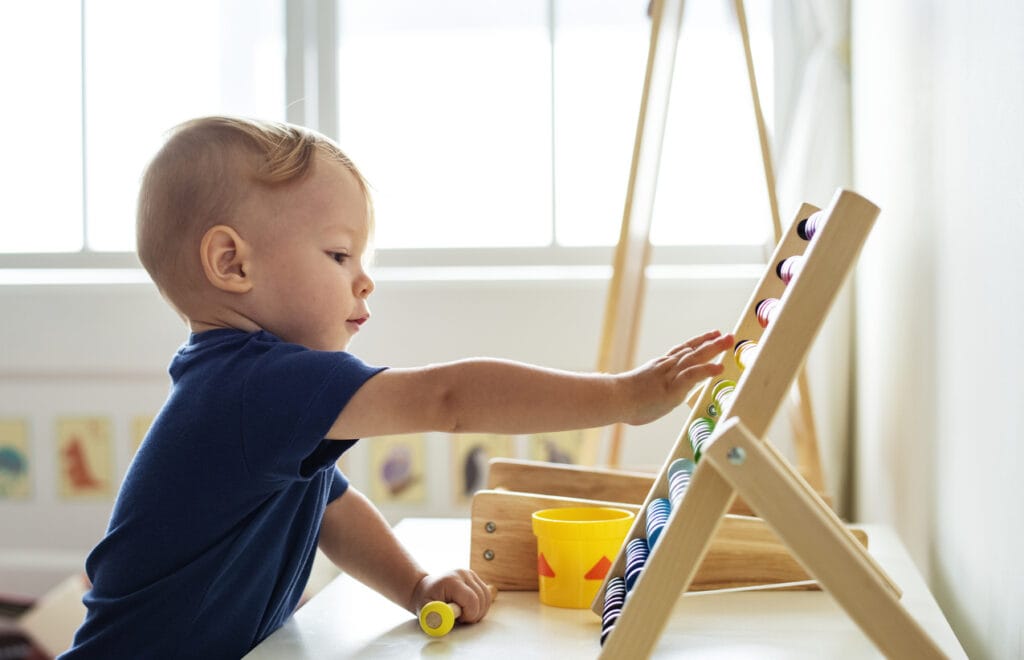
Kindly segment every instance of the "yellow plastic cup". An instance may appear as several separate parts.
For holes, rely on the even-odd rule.
[[[576,507],[540,510],[532,514],[532,527],[537,540],[537,557],[540,600],[543,604],[566,608],[589,608],[597,592],[633,523],[634,513],[627,510],[603,507]]]

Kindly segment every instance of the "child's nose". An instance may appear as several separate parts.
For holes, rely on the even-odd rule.
[[[366,298],[373,292],[375,285],[371,277],[370,277],[364,273],[355,283],[357,297]]]

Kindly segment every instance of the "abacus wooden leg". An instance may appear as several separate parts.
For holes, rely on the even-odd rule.
[[[886,656],[897,658],[944,658],[944,654],[899,602],[899,592],[878,565],[856,542],[835,516],[792,471],[786,462],[744,427],[739,417],[726,421],[704,456],[779,535],[824,589],[828,591]]]

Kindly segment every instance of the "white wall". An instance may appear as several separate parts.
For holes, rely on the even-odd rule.
[[[1024,532],[1019,520],[1024,498],[1021,482],[1023,398],[1019,377],[1024,367],[1024,268],[1020,267],[1024,230],[1024,5],[1009,0],[957,3],[856,1],[853,10],[854,133],[857,188],[884,209],[862,258],[858,281],[857,515],[864,520],[894,523],[919,565],[925,569],[937,597],[969,655],[978,658],[1024,658],[1024,569]]]

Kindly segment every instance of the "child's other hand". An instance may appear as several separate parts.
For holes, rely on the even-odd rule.
[[[487,584],[473,570],[459,569],[445,573],[424,576],[415,587],[412,600],[413,611],[417,612],[430,601],[439,601],[458,604],[463,612],[457,621],[465,623],[476,623],[486,615],[493,599]]]
[[[669,352],[619,376],[632,404],[632,413],[624,420],[631,425],[645,424],[660,418],[679,405],[695,384],[704,379],[720,374],[724,366],[710,362],[717,356],[734,345],[734,337],[730,334],[723,335],[718,331],[710,331],[672,348]]]

